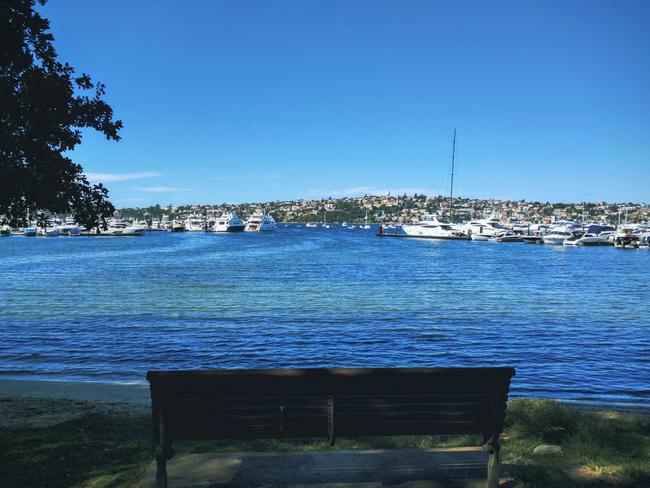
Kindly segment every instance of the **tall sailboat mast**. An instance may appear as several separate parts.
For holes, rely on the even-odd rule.
[[[453,213],[453,187],[454,183],[455,165],[455,158],[456,136],[456,128],[454,128],[453,136],[452,151],[452,161],[451,176],[450,199],[450,221],[452,221]]]

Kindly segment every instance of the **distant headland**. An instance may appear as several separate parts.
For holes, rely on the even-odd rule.
[[[318,199],[303,199],[266,202],[176,205],[122,208],[118,212],[121,217],[158,220],[166,217],[171,220],[197,216],[211,218],[216,217],[225,212],[236,211],[242,218],[251,215],[260,208],[273,215],[277,221],[292,222],[406,222],[419,219],[422,215],[436,213],[445,215],[453,221],[461,221],[494,215],[503,220],[520,220],[530,222],[548,222],[559,219],[567,219],[577,221],[600,221],[612,224],[623,222],[644,222],[650,220],[650,204],[627,202],[584,202],[560,203],[519,200],[454,198],[452,206],[449,198],[441,195],[427,196],[422,194],[406,195],[393,195],[388,194],[354,197]]]

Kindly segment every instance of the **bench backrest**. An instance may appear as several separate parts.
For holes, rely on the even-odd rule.
[[[397,368],[393,369],[301,369],[178,371],[151,371],[146,375],[150,383],[155,430],[159,436],[162,428],[166,443],[184,439],[239,439],[297,437],[328,437],[332,443],[336,436],[479,433],[486,441],[501,434],[510,379],[514,374],[514,368]]]

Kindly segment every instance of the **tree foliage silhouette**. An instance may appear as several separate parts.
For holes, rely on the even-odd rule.
[[[118,140],[122,122],[113,118],[113,109],[103,100],[105,85],[95,82],[86,74],[76,75],[73,66],[58,61],[49,22],[37,12],[35,0],[0,0],[0,216],[11,225],[23,224],[28,212],[34,216],[38,210],[56,213],[73,213],[79,223],[90,229],[106,225],[105,219],[114,213],[115,209],[108,199],[108,190],[100,184],[91,184],[84,175],[82,166],[65,155],[82,142],[82,129],[91,128],[105,135],[108,140]],[[38,0],[39,5],[44,5],[46,0]]]

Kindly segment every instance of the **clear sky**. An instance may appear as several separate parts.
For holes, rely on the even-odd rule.
[[[107,85],[107,99],[125,125],[119,144],[89,133],[73,156],[93,178],[105,181],[117,206],[261,201],[392,192],[448,193],[452,130],[458,129],[456,193],[462,196],[561,201],[650,201],[650,2],[645,0],[527,1],[352,1],[121,1],[51,0],[42,10],[51,23],[60,58]]]

